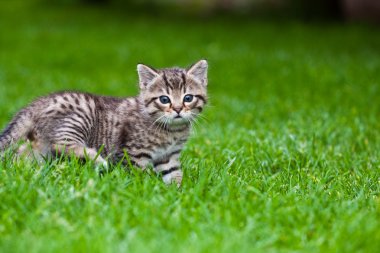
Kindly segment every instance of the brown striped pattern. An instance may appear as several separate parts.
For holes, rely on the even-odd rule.
[[[12,120],[0,135],[0,150],[3,150],[11,144],[20,140],[30,142],[34,152],[38,152],[44,156],[57,153],[73,154],[81,158],[90,158],[99,166],[108,166],[108,162],[115,163],[123,162],[126,166],[130,162],[134,165],[144,168],[152,164],[156,172],[161,173],[166,183],[174,182],[180,185],[182,178],[182,173],[179,159],[180,153],[189,135],[191,124],[207,102],[207,62],[203,60],[187,69],[171,68],[158,70],[139,64],[138,69],[140,89],[140,93],[137,97],[123,98],[107,97],[78,92],[61,92],[40,98],[20,111]],[[160,101],[160,96],[166,96],[170,99],[170,103],[164,104]],[[193,95],[193,100],[189,102],[184,102],[183,97],[188,94]],[[26,148],[22,146],[19,151],[25,152]]]

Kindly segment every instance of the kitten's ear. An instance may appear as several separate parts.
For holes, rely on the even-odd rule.
[[[145,88],[157,78],[160,77],[156,70],[143,64],[138,64],[137,67],[138,74],[139,78],[139,82],[140,88]]]
[[[206,86],[207,84],[207,75],[208,65],[207,61],[203,59],[204,60],[201,60],[189,67],[186,73],[197,81]]]

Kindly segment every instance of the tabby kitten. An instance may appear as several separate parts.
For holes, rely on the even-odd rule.
[[[13,143],[23,140],[27,140],[19,149],[19,153],[24,153],[30,145],[33,151],[44,156],[63,154],[72,154],[80,158],[90,158],[99,166],[107,166],[108,161],[112,163],[123,162],[126,166],[129,162],[141,168],[145,168],[149,165],[153,165],[155,171],[162,174],[164,182],[181,184],[182,176],[179,159],[180,153],[189,136],[191,123],[202,110],[207,101],[207,71],[208,65],[206,60],[201,60],[187,69],[177,68],[169,68],[157,70],[142,64],[137,65],[139,79],[140,93],[137,97],[121,98],[99,96],[77,92],[65,92],[57,93],[38,99],[25,108],[19,111],[0,136],[0,150],[3,150]],[[128,155],[129,161],[125,158],[125,151]]]

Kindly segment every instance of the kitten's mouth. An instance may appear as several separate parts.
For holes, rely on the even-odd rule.
[[[176,116],[172,119],[171,124],[172,125],[182,125],[187,123],[187,121],[181,116]]]

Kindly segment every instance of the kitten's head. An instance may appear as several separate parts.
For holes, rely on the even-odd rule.
[[[137,65],[139,78],[140,96],[144,105],[144,110],[154,121],[172,126],[188,124],[202,111],[207,101],[207,71],[208,65],[206,60],[201,60],[186,69],[178,68],[170,68],[157,70],[142,64]]]

